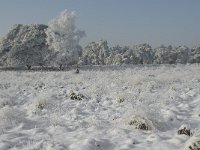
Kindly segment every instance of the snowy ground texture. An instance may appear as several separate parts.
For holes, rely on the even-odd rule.
[[[82,70],[79,74],[75,74],[74,71],[59,72],[4,71],[0,71],[0,149],[5,150],[9,149],[14,150],[82,150],[126,150],[130,149],[139,150],[173,150],[194,149],[200,145],[200,65],[179,65],[177,66],[162,66],[158,67],[152,66],[141,67],[141,66],[119,70]],[[189,136],[183,134],[179,135],[178,130],[184,127],[190,129],[193,135]],[[148,130],[137,129],[139,121],[146,125]]]

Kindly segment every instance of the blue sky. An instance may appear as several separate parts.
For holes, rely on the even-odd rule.
[[[24,24],[39,23],[47,24],[49,20],[50,20],[59,14],[62,10],[67,9],[71,11],[76,11],[78,16],[77,23],[78,28],[86,31],[87,37],[83,39],[81,43],[83,46],[92,41],[107,40],[111,46],[118,44],[123,46],[127,45],[131,46],[135,44],[144,43],[148,43],[154,47],[158,46],[162,44],[167,45],[186,45],[190,47],[194,45],[200,44],[200,0],[0,0],[0,37],[6,34],[10,27],[14,24],[20,23]]]

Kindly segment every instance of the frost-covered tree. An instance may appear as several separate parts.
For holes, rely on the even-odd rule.
[[[8,65],[15,66],[28,66],[29,69],[31,67],[29,66],[41,65],[45,63],[44,60],[45,56],[49,53],[49,51],[45,43],[46,43],[46,35],[44,31],[47,27],[46,25],[27,25],[17,24],[19,25],[14,25],[13,27],[3,39],[0,43],[0,49],[1,55],[3,59],[1,59],[4,66]]]
[[[99,61],[101,65],[105,65],[106,63],[106,59],[109,55],[110,50],[109,49],[107,41],[100,41],[98,48],[99,48],[99,54],[98,58],[99,56]]]
[[[133,47],[133,51],[135,55],[135,60],[137,64],[149,64],[153,63],[153,51],[151,46],[147,44],[138,44],[140,45],[136,45]]]
[[[154,62],[158,64],[168,64],[174,62],[175,62],[176,57],[173,51],[173,47],[170,47],[170,48],[163,45],[154,49]]]
[[[82,63],[88,65],[105,65],[106,63],[106,61],[109,56],[109,52],[110,52],[107,41],[102,41],[102,40],[99,42],[92,42],[90,43],[84,48],[82,58]]]
[[[183,64],[188,62],[188,60],[189,48],[185,46],[181,46],[175,47],[173,48],[172,46],[164,47],[166,46],[161,46],[157,48],[153,51],[155,52],[154,57],[154,62],[160,64],[174,64],[179,63]]]
[[[98,65],[99,63],[98,54],[97,47],[97,43],[93,42],[89,43],[83,50],[83,53],[81,61],[82,61],[82,64],[87,65]]]
[[[189,48],[185,46],[177,46],[179,47],[175,47],[174,51],[175,51],[177,59],[176,58],[176,63],[179,63],[184,64],[188,62],[188,60]]]
[[[122,47],[118,45],[115,46],[110,48],[109,57],[106,58],[106,64],[110,65],[115,64],[113,65],[118,64],[131,64],[132,62],[133,54],[131,49],[127,46]]]
[[[118,45],[115,46],[110,48],[110,50],[116,52],[114,53],[123,54],[128,50],[129,50],[129,47],[127,46],[122,47]]]
[[[117,52],[111,51],[109,57],[107,57],[105,61],[107,65],[111,65],[114,64],[114,60],[116,53]]]
[[[189,58],[188,62],[191,63],[200,63],[200,46],[196,46],[192,48],[191,49],[189,54]]]
[[[122,57],[123,64],[137,64],[137,59],[135,55],[133,50],[129,48],[129,49],[126,50],[123,54],[123,59]]]
[[[53,61],[61,67],[64,65],[70,65],[75,64],[78,62],[80,55],[82,49],[81,48],[79,44],[81,38],[85,36],[85,32],[80,30],[77,30],[75,25],[76,17],[75,13],[74,12],[70,12],[67,10],[62,11],[57,17],[49,22],[48,27],[46,31],[47,39],[46,39],[48,47],[54,51],[54,56],[55,56]]]
[[[132,49],[131,49],[127,46],[122,47],[118,45],[115,46],[110,48],[110,55],[107,59],[107,64],[133,64],[134,62],[134,55]]]
[[[122,64],[123,62],[123,56],[121,54],[117,54],[114,56],[113,63],[113,64],[118,65]]]

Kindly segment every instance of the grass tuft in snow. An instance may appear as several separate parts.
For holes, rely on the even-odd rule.
[[[128,123],[130,125],[132,125],[136,128],[134,129],[148,130],[152,130],[152,128],[149,124],[147,120],[145,118],[138,116],[136,116],[132,118]]]

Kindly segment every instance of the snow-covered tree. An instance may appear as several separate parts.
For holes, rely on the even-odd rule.
[[[121,54],[117,54],[114,56],[113,63],[113,64],[118,65],[122,64],[123,62],[123,56]]]
[[[123,57],[122,60],[124,64],[137,64],[137,59],[135,55],[133,50],[129,48],[130,49],[128,49],[123,53]]]
[[[75,64],[78,62],[80,55],[81,52],[80,51],[82,50],[79,44],[81,38],[85,36],[85,32],[80,30],[77,30],[75,25],[76,17],[75,13],[74,12],[70,12],[67,10],[62,11],[57,17],[49,22],[48,27],[46,31],[47,39],[46,39],[48,47],[53,50],[56,57],[55,57],[53,61],[57,64],[61,66],[64,65],[70,65]]]
[[[176,46],[174,50],[177,56],[175,57],[177,57],[176,62],[177,63],[179,63],[184,64],[188,62],[188,60],[189,48],[185,46],[178,46],[177,48]]]
[[[17,24],[19,25],[14,25],[13,27],[0,43],[0,51],[3,59],[0,60],[2,60],[4,65],[19,66],[26,66],[41,65],[45,63],[44,61],[44,57],[49,53],[49,51],[45,43],[46,43],[46,35],[44,31],[47,27],[46,25],[27,25]]]
[[[116,53],[117,52],[111,51],[109,57],[107,57],[105,61],[107,65],[111,65],[114,64],[114,60]]]
[[[200,63],[200,46],[196,46],[192,48],[191,49],[189,54],[189,58],[188,62],[191,63]]]
[[[101,65],[105,65],[106,63],[106,59],[109,55],[110,50],[109,49],[107,41],[101,41],[99,44],[99,61]]]
[[[95,43],[97,42],[92,42],[87,45],[83,51],[82,60],[83,64],[92,65],[90,64],[97,65],[104,65],[106,64],[106,60],[108,56],[109,58],[109,52],[110,52],[107,41],[104,41],[100,40],[102,41]]]
[[[127,46],[122,47],[118,45],[115,46],[110,48],[110,50],[115,52],[119,54],[124,54],[128,49],[129,51],[129,47]]]
[[[164,47],[166,46],[161,46],[157,48],[153,51],[155,52],[154,57],[154,62],[160,64],[174,64],[179,63],[183,64],[188,62],[188,60],[189,48],[185,46],[181,46],[175,47],[173,48],[172,46]]]
[[[173,51],[173,47],[170,47],[170,48],[163,45],[154,49],[154,62],[158,64],[168,64],[172,62],[175,62],[176,57]]]
[[[153,51],[151,46],[147,44],[138,44],[140,45],[136,45],[133,47],[133,51],[135,55],[135,60],[137,64],[149,64],[153,63]]]

